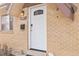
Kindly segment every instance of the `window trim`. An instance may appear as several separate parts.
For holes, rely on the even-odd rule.
[[[6,14],[7,15],[2,15],[1,18],[1,23],[0,28],[1,26],[1,32],[13,32],[13,21],[14,17],[10,15]],[[4,17],[5,16],[9,16],[9,29],[7,30],[2,30],[2,17]],[[10,28],[11,24],[10,26],[10,21],[12,21],[12,29]]]

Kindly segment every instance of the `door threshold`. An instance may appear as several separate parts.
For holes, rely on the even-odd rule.
[[[26,54],[28,56],[46,56],[47,54],[46,53],[42,51],[38,51],[37,49],[29,49]]]
[[[32,50],[42,52],[46,53],[46,51],[45,50],[41,50],[32,48],[29,49]]]

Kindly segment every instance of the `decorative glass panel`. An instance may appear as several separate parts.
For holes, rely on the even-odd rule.
[[[43,10],[36,10],[34,13],[34,15],[38,15],[43,14]]]

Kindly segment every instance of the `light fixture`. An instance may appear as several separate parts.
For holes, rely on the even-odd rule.
[[[20,19],[22,20],[24,20],[28,17],[25,16],[25,12],[23,10],[20,14]]]
[[[24,15],[24,11],[22,11],[20,15],[21,16],[23,17]]]

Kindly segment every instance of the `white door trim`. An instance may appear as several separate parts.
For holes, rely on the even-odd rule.
[[[46,24],[45,28],[46,26],[45,32],[46,30],[46,36],[45,34],[46,38],[46,52],[47,50],[47,8],[46,4],[41,4],[37,5],[29,7],[29,11],[28,15],[29,13],[28,19],[29,17],[28,22],[28,49],[32,48],[30,46],[30,12],[31,8],[33,8],[41,6],[46,6],[46,14],[45,18],[46,16],[46,22],[45,20]]]

